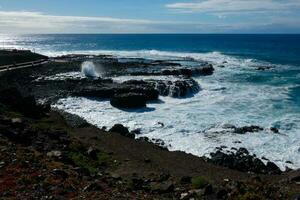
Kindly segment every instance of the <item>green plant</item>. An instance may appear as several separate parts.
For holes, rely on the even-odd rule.
[[[208,186],[208,182],[204,177],[198,176],[199,177],[194,177],[192,180],[192,187],[196,189],[201,189],[205,187],[207,184]]]

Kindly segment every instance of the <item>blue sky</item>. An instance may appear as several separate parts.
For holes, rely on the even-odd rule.
[[[106,33],[300,33],[300,0],[0,0],[0,33]]]

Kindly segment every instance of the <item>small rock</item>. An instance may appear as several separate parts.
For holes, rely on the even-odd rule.
[[[88,152],[87,150],[87,155],[91,157],[92,159],[96,160],[99,152],[98,150],[93,148],[94,147],[89,147]]]
[[[180,196],[180,200],[185,200],[189,198],[189,193],[182,193]]]
[[[120,180],[121,178],[122,177],[118,174],[116,173],[112,173],[110,174],[112,178],[116,180]]]
[[[92,183],[88,185],[85,187],[84,187],[83,191],[86,192],[97,191],[101,191],[102,189],[102,188],[99,183],[95,182],[93,183]]]
[[[295,176],[291,178],[291,181],[297,183],[295,184],[300,184],[300,176]]]
[[[187,184],[191,183],[192,179],[192,177],[187,176],[183,176],[180,181],[182,185],[183,184]]]
[[[147,97],[146,95],[139,93],[127,93],[125,94],[121,94],[115,95],[112,99],[111,97],[110,103],[113,107],[120,108],[141,108],[146,107]]]
[[[222,189],[218,191],[217,194],[217,198],[220,199],[227,199],[227,196],[228,192],[226,190]]]
[[[159,183],[151,183],[150,185],[151,189],[153,192],[157,192],[161,194],[164,193],[166,193],[173,192],[175,187],[174,186],[173,182],[171,181],[165,181],[167,182]]]
[[[258,132],[263,130],[264,129],[258,126],[243,126],[245,127],[235,128],[234,133],[241,134],[251,133]]]
[[[279,130],[275,127],[271,127],[270,130],[274,133],[279,133]]]
[[[204,195],[209,195],[213,194],[213,186],[210,184],[206,186],[204,190]]]
[[[168,173],[162,172],[159,177],[159,181],[161,182],[166,181],[170,178],[170,174]]]
[[[20,118],[15,118],[11,119],[11,122],[14,124],[19,124],[23,123],[23,120]]]
[[[52,173],[59,178],[65,179],[68,178],[68,174],[62,169],[56,169],[52,170]]]
[[[275,164],[272,162],[268,162],[266,166],[270,172],[272,172],[274,174],[280,174],[281,172],[280,168]]]
[[[47,156],[50,157],[61,157],[62,156],[62,152],[60,151],[51,151],[47,153]]]
[[[132,178],[131,181],[131,189],[136,190],[138,190],[143,189],[144,185],[144,180],[139,178]]]
[[[128,128],[125,127],[121,124],[117,124],[115,125],[108,131],[118,133],[122,135],[123,136],[134,139],[135,137],[135,135],[134,134],[129,132]]]

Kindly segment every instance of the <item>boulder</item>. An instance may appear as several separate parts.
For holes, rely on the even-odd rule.
[[[66,172],[62,169],[53,169],[52,172],[52,174],[56,176],[58,178],[65,179],[69,177],[70,176],[66,173],[68,172]]]
[[[126,94],[121,94],[115,95],[112,99],[111,97],[110,104],[113,106],[117,108],[141,108],[146,107],[147,97],[146,95],[138,93],[128,93]]]
[[[0,91],[0,103],[1,103],[10,107],[14,110],[23,114],[29,117],[36,118],[38,118],[44,116],[45,112],[48,112],[47,108],[37,105],[37,104],[34,97],[32,96],[23,96],[18,89],[13,87],[14,88],[5,88],[1,90]]]
[[[130,138],[133,138],[134,140],[135,136],[134,134],[129,132],[128,128],[127,128],[120,124],[115,124],[109,131],[109,132],[113,132],[118,133],[123,136]]]
[[[242,127],[236,128],[234,130],[234,133],[240,134],[251,133],[258,132],[264,130],[262,127],[256,126],[246,126]]]
[[[93,159],[93,160],[97,160],[99,151],[96,149],[92,147],[88,147],[90,148],[87,150],[87,155]]]
[[[151,189],[152,191],[160,194],[173,192],[175,187],[174,186],[173,182],[171,181],[165,181],[167,182],[158,183],[154,182],[150,184]]]
[[[95,85],[96,86],[88,86],[77,88],[73,93],[73,95],[78,96],[91,97],[106,98],[110,98],[114,96],[115,92],[114,88],[112,87],[99,86]]]
[[[282,172],[281,171],[274,163],[268,162],[266,166],[260,159],[259,159],[254,155],[250,155],[247,149],[243,148],[239,148],[235,153],[233,152],[228,153],[228,154],[218,150],[214,153],[210,153],[211,157],[208,161],[218,165],[245,172],[249,172],[248,171],[257,173],[266,174],[279,174]]]
[[[158,91],[160,95],[165,96],[170,96],[175,98],[184,97],[190,94],[193,94],[199,92],[200,88],[199,84],[194,80],[192,79],[182,79],[184,80],[168,81],[157,81],[153,82],[154,85],[156,90]]]
[[[209,64],[207,65],[193,68],[189,68],[173,69],[168,69],[162,70],[161,75],[168,75],[179,76],[181,75],[190,77],[191,76],[203,76],[212,75],[214,71],[214,69],[213,65]]]

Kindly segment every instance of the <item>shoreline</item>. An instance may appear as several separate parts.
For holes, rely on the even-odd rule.
[[[121,164],[116,166],[108,161],[109,168],[104,169],[113,174],[105,175],[107,179],[112,179],[113,188],[119,188],[113,184],[117,184],[118,180],[128,179],[135,180],[133,174],[139,174],[138,180],[142,189],[130,188],[131,192],[141,191],[143,195],[148,194],[150,199],[156,197],[162,197],[163,193],[168,198],[180,198],[185,195],[195,195],[216,197],[223,192],[224,197],[231,193],[227,187],[235,181],[247,183],[245,188],[247,192],[242,194],[239,188],[238,193],[236,197],[250,193],[253,195],[264,195],[252,188],[255,184],[270,186],[275,191],[277,190],[272,187],[277,184],[281,185],[280,190],[287,187],[296,193],[300,191],[299,185],[295,184],[290,177],[299,177],[300,170],[294,170],[289,172],[285,172],[281,175],[263,175],[254,173],[240,172],[212,164],[207,162],[202,158],[194,156],[179,151],[170,152],[146,141],[138,141],[124,136],[124,132],[109,134],[104,131],[83,123],[83,128],[70,128],[62,118],[54,112],[50,112],[49,115],[42,120],[53,118],[54,124],[61,124],[69,132],[67,138],[75,138],[79,141],[88,149],[91,147],[95,148],[101,152],[104,152],[106,156],[111,154],[116,156]],[[47,88],[45,81],[42,89],[37,90],[32,83],[33,78],[27,81],[28,77],[14,77],[16,72],[7,72],[0,76],[2,85],[3,78],[12,82],[12,86],[14,81],[24,83],[21,87],[22,93],[29,94],[33,93],[38,99],[44,95],[51,96],[56,93],[58,88],[53,88],[45,93],[41,90]],[[202,188],[205,192],[193,191],[193,183],[188,181],[182,185],[181,179],[186,176],[191,178],[205,177],[209,183]],[[67,71],[74,67],[73,64],[59,63],[53,62],[45,65],[52,66],[52,73]],[[40,70],[26,69],[20,69],[24,76],[36,73]],[[44,132],[51,124],[46,125],[43,122],[38,134],[48,137]],[[156,176],[160,176],[160,173],[164,173],[162,180],[156,180],[146,183],[146,180],[155,179]],[[48,151],[41,150],[42,154],[47,154],[52,151]],[[184,188],[179,192],[175,192],[177,187]],[[207,193],[211,185],[214,190]],[[62,65],[67,65],[66,69],[61,69]],[[61,96],[58,96],[49,101],[54,101]],[[15,125],[9,123],[9,127],[14,127]],[[82,63],[79,58],[79,62],[75,61],[76,64]],[[31,118],[27,124],[33,123]],[[62,164],[66,161],[58,159]],[[61,87],[57,81],[56,86]],[[255,177],[260,177],[258,182]],[[62,94],[62,96],[67,95],[70,93]],[[12,121],[15,118],[9,117]],[[111,169],[117,167],[115,171]],[[106,84],[105,81],[100,84]],[[29,92],[33,88],[33,92]],[[44,68],[41,65],[40,69]],[[285,191],[279,191],[284,193]]]

